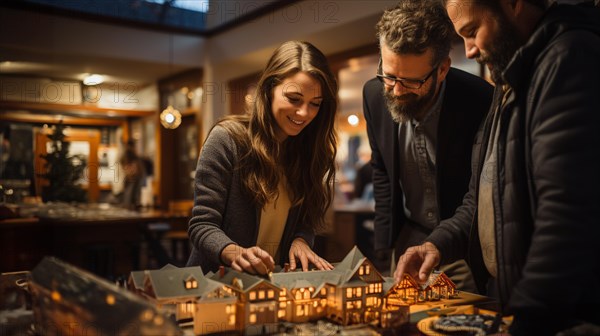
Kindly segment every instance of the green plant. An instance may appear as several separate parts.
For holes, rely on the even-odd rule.
[[[86,202],[86,191],[77,183],[83,175],[86,165],[85,157],[81,155],[69,155],[70,142],[66,141],[64,131],[65,127],[61,122],[55,126],[53,133],[48,135],[51,145],[50,151],[46,154],[41,155],[41,158],[45,160],[44,169],[45,173],[38,175],[48,181],[48,185],[43,188],[42,197],[45,201]]]

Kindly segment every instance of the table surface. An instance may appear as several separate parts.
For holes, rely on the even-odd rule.
[[[102,264],[103,271],[96,274],[103,276],[120,276],[129,272],[139,265],[141,246],[149,246],[152,255],[162,262],[170,262],[167,254],[158,240],[159,236],[152,227],[155,223],[162,228],[162,232],[177,230],[187,230],[188,214],[150,209],[134,211],[101,204],[82,204],[78,205],[62,204],[45,204],[36,206],[28,205],[22,208],[21,214],[28,217],[0,219],[0,271],[18,271],[34,267],[45,255],[52,255],[63,258],[76,265],[86,267],[94,272],[93,265]]]

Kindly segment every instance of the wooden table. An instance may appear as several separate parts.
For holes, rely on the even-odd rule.
[[[187,214],[171,213],[152,209],[129,213],[126,217],[116,218],[110,214],[111,209],[106,209],[106,214],[95,218],[59,217],[39,217],[6,219],[0,220],[0,272],[18,271],[32,269],[45,255],[52,255],[108,278],[127,275],[131,271],[146,265],[139,265],[141,244],[147,244],[151,252],[161,265],[169,262],[169,257],[158,240],[156,234],[149,229],[150,223],[165,223],[164,228],[177,229],[187,229]]]
[[[373,219],[375,215],[373,205],[368,203],[360,202],[354,202],[350,203],[334,204],[334,213],[332,226],[326,236],[325,258],[332,262],[340,262],[355,245],[372,261],[372,254],[373,247],[369,240],[372,238],[372,232],[367,231],[362,225],[364,221]]]

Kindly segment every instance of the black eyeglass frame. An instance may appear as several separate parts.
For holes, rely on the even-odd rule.
[[[399,82],[404,88],[411,89],[420,89],[429,79],[438,68],[439,64],[433,67],[433,68],[424,79],[418,80],[414,79],[398,78],[396,77],[383,75],[382,70],[382,62],[381,58],[380,58],[376,75],[379,80],[385,85],[392,88]],[[386,83],[386,79],[387,80],[393,81],[393,84]],[[406,82],[411,83],[407,86]]]

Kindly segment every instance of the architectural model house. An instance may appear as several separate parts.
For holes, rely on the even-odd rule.
[[[229,288],[218,282],[204,276],[200,267],[192,267],[178,268],[169,264],[159,270],[143,271],[132,272],[128,280],[128,288],[152,302],[168,315],[173,316],[177,322],[182,323],[194,320],[194,334],[203,334],[233,330],[237,330],[240,326],[236,318],[238,299]]]
[[[248,335],[265,333],[275,331],[278,321],[278,306],[281,288],[272,283],[268,279],[240,272],[230,269],[220,268],[218,272],[210,275],[210,279],[221,283],[225,289],[237,297],[236,319],[238,330],[243,330]]]
[[[42,335],[180,335],[181,331],[175,323],[160,313],[153,304],[119,288],[115,285],[92,274],[51,257],[46,257],[31,271],[31,278],[28,285],[31,295],[36,333]]]
[[[440,272],[433,272],[426,284],[420,285],[407,274],[401,282],[396,284],[391,277],[383,277],[370,261],[355,247],[330,271],[288,271],[288,266],[281,272],[271,274],[269,278],[252,275],[221,267],[217,273],[203,274],[199,267],[177,268],[169,264],[161,270],[132,272],[128,282],[129,288],[171,313],[179,322],[193,321],[195,335],[201,335],[210,333],[236,330],[248,334],[258,334],[275,331],[279,321],[298,323],[327,319],[342,325],[366,323],[386,328],[400,325],[408,321],[409,305],[426,301],[450,298],[456,294],[455,286],[447,276]]]
[[[457,294],[455,284],[442,272],[436,271],[431,273],[429,279],[424,285],[419,285],[410,275],[405,274],[401,282],[390,288],[387,294],[388,304],[394,304],[398,305],[405,304],[413,304],[421,302],[452,298]]]
[[[333,274],[328,271],[313,271],[307,272],[296,271],[290,272],[273,273],[270,280],[281,288],[278,306],[278,318],[285,321],[297,323],[305,322],[326,317],[330,300],[333,298],[335,291],[335,284],[339,284],[341,277],[339,274]]]

